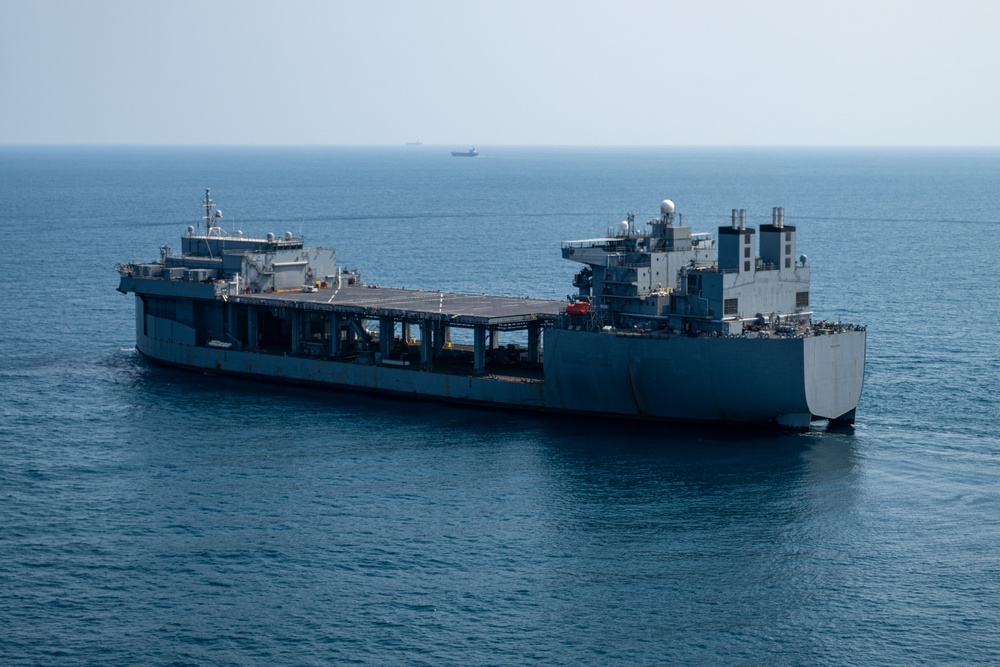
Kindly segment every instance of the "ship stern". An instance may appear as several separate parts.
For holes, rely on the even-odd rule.
[[[818,419],[828,419],[834,422],[854,423],[857,406],[860,400],[864,382],[866,346],[866,332],[863,328],[804,338],[803,346],[806,398],[812,417]]]

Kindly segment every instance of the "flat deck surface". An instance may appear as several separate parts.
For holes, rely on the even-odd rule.
[[[234,302],[273,306],[297,306],[305,309],[360,314],[370,317],[384,316],[439,320],[469,324],[512,324],[554,319],[567,305],[562,301],[391,288],[359,286],[336,289],[328,288],[313,292],[292,291],[264,294],[238,295],[231,297]]]

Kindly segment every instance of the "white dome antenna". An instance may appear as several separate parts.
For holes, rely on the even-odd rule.
[[[675,212],[675,206],[673,201],[669,199],[664,199],[660,205],[660,214],[661,212],[660,223],[668,227],[672,226]]]

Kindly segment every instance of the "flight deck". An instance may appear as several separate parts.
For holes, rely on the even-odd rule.
[[[472,330],[472,344],[469,349],[472,374],[483,374],[490,359],[524,353],[523,358],[529,365],[541,362],[539,345],[543,326],[557,319],[567,306],[564,301],[380,287],[372,285],[353,285],[251,293],[236,291],[225,296],[230,307],[244,310],[244,315],[234,312],[225,319],[229,323],[226,341],[244,341],[251,351],[269,340],[289,341],[288,352],[292,354],[321,354],[336,358],[363,349],[378,350],[378,364],[392,364],[402,357],[400,346],[416,345],[420,367],[428,368],[449,349],[460,350],[462,346],[451,346],[451,331],[456,328]],[[511,345],[500,351],[499,332],[527,332],[527,346]],[[263,332],[275,318],[288,321],[290,329],[279,334]]]
[[[287,291],[262,294],[239,294],[229,297],[232,301],[249,305],[280,306],[340,313],[371,318],[389,317],[399,320],[426,320],[447,322],[454,326],[468,326],[482,325],[504,329],[525,328],[531,323],[553,320],[567,307],[564,301],[393,288],[369,286],[353,286],[349,287],[320,289],[311,292]]]

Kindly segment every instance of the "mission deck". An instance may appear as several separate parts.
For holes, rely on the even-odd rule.
[[[260,294],[242,294],[231,296],[229,300],[242,304],[272,307],[288,307],[341,313],[372,318],[388,317],[398,320],[421,320],[440,321],[459,326],[481,325],[506,329],[526,327],[531,324],[555,319],[566,307],[564,301],[393,288],[358,286],[336,289],[323,289],[313,292],[291,291]]]

